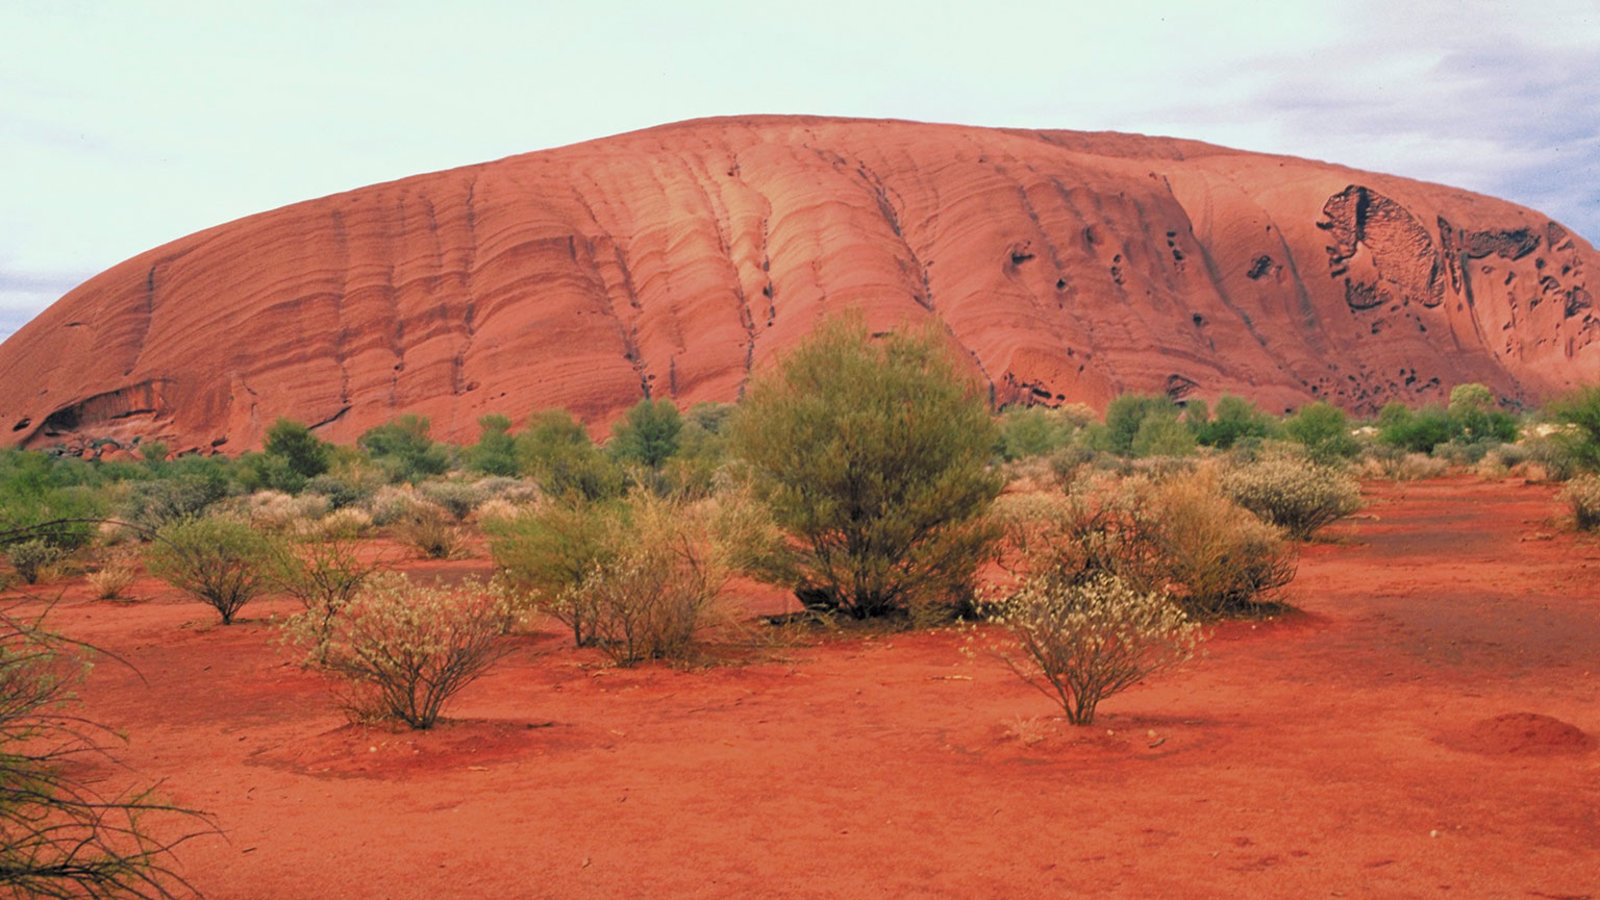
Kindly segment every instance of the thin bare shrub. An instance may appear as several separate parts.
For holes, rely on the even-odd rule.
[[[307,648],[309,663],[320,664],[326,660],[328,643],[332,639],[336,618],[350,603],[360,589],[379,567],[379,563],[362,557],[358,543],[351,539],[328,536],[304,539],[276,546],[273,558],[272,576],[277,587],[299,601],[303,608],[285,622],[284,628]]]
[[[351,717],[359,721],[377,717],[398,719],[416,730],[433,727],[448,700],[482,674],[506,651],[500,637],[506,629],[509,613],[500,591],[470,580],[453,587],[428,587],[416,584],[401,573],[387,572],[372,575],[351,601],[333,619],[332,631],[323,645],[324,666],[348,680],[354,691],[349,701]],[[306,618],[289,631],[292,640],[312,648],[322,637],[317,620]]]
[[[44,630],[37,619],[20,618],[0,609],[0,794],[0,894],[11,897],[169,898],[193,894],[177,871],[174,850],[186,840],[216,830],[205,815],[164,803],[147,788],[109,796],[102,794],[77,763],[81,758],[111,755],[101,737],[112,732],[77,715],[70,708],[74,690],[87,674],[86,647]],[[188,820],[186,830],[163,838],[159,832],[172,833],[173,819]]]
[[[1072,725],[1091,725],[1100,702],[1156,673],[1169,669],[1192,657],[1202,636],[1199,629],[1176,603],[1162,593],[1137,591],[1112,575],[1101,574],[1082,581],[1075,572],[1056,569],[1032,575],[1005,597],[985,606],[990,619],[1009,633],[1009,640],[991,646],[1021,679],[1059,703]]]

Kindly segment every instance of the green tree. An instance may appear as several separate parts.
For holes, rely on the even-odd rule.
[[[1352,457],[1360,452],[1360,445],[1351,434],[1347,417],[1343,410],[1322,401],[1316,401],[1306,405],[1283,423],[1283,431],[1286,437],[1305,446],[1308,454],[1313,460],[1325,464]]]
[[[771,580],[792,585],[808,605],[837,609],[862,618],[941,600],[968,601],[976,571],[997,533],[985,515],[1002,482],[986,465],[997,434],[981,391],[959,371],[933,330],[895,332],[880,340],[871,339],[859,316],[824,324],[776,369],[754,380],[732,427],[732,448],[748,465],[758,495],[766,502],[778,526],[791,536],[791,553],[762,574]]]
[[[563,409],[546,409],[531,414],[527,427],[516,439],[516,453],[521,471],[536,478],[546,493],[560,497],[574,497],[594,501],[617,497],[623,492],[624,482],[622,471],[593,445],[585,428]]]
[[[613,458],[625,463],[635,463],[657,470],[677,452],[684,422],[674,404],[664,399],[653,401],[644,397],[626,412],[625,418],[614,427],[607,448]]]
[[[266,432],[264,454],[284,459],[290,471],[305,480],[327,472],[331,464],[332,454],[332,445],[317,438],[305,424],[281,416]]]
[[[467,465],[474,470],[490,476],[516,476],[519,470],[516,453],[516,441],[508,432],[512,424],[510,417],[500,414],[486,414],[478,419],[480,434],[477,443],[467,450]]]
[[[1558,437],[1578,465],[1587,470],[1600,470],[1600,384],[1579,389],[1550,403],[1547,408],[1548,415],[1557,422],[1569,426],[1568,430]]]
[[[368,430],[357,439],[357,444],[380,466],[387,470],[394,479],[415,482],[432,475],[444,474],[450,467],[450,457],[448,449],[430,438],[430,421],[425,417],[408,414],[387,423]]]
[[[1242,440],[1252,438],[1261,439],[1270,437],[1276,428],[1273,418],[1246,399],[1230,394],[1223,394],[1218,400],[1213,417],[1199,424],[1196,437],[1200,444],[1225,450]]]
[[[1147,420],[1160,418],[1176,421],[1182,410],[1171,398],[1164,394],[1153,395],[1128,392],[1119,395],[1108,404],[1105,419],[1111,451],[1122,456],[1129,456],[1135,453],[1134,443],[1137,435]],[[1151,426],[1156,430],[1160,430],[1160,426]]]

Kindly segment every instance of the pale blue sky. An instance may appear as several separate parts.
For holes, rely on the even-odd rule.
[[[1600,240],[1600,4],[1592,0],[1542,0],[1538,3],[1366,0],[1009,2],[659,2],[565,3],[93,2],[8,0],[0,15],[0,339],[91,274],[168,240],[240,216],[358,186],[694,117],[754,113],[811,113],[1042,128],[1107,129],[1190,137],[1253,150],[1282,152],[1466,187],[1537,207],[1593,240]]]

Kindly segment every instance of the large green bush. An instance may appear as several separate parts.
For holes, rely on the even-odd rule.
[[[1331,464],[1356,456],[1360,451],[1360,444],[1352,435],[1348,419],[1343,410],[1321,400],[1306,405],[1283,422],[1282,431],[1287,438],[1302,445],[1312,460],[1322,464]]]
[[[414,483],[449,470],[451,458],[449,448],[432,440],[430,436],[430,423],[429,418],[408,414],[387,423],[368,430],[357,439],[357,445],[369,455],[375,464],[389,474],[392,480]]]
[[[758,497],[767,504],[777,525],[791,536],[791,551],[779,567],[762,572],[768,579],[792,586],[806,604],[866,618],[921,604],[969,600],[975,574],[997,534],[984,515],[1002,484],[987,464],[996,433],[982,391],[958,369],[938,335],[931,329],[895,332],[873,339],[859,317],[824,324],[775,368],[754,379],[732,428],[732,445],[749,469]]]
[[[579,601],[576,593],[593,570],[607,568],[618,555],[619,512],[615,507],[576,500],[548,502],[536,510],[508,519],[498,519],[486,524],[491,557],[512,593],[525,605],[558,617],[572,632],[575,644],[582,646],[594,641],[596,622],[592,607]]]
[[[684,422],[675,405],[670,400],[641,398],[613,428],[607,450],[612,457],[625,464],[641,465],[653,470],[658,469],[677,452]]]
[[[1214,413],[1207,419],[1203,417],[1197,423],[1196,439],[1201,444],[1227,450],[1242,440],[1269,438],[1277,431],[1277,423],[1271,416],[1257,408],[1246,399],[1230,394],[1223,394],[1218,400]]]
[[[516,451],[521,471],[537,480],[544,491],[551,496],[575,498],[587,501],[612,499],[621,495],[626,482],[621,470],[612,460],[593,445],[585,428],[563,409],[546,409],[531,415],[526,429],[516,437]]]

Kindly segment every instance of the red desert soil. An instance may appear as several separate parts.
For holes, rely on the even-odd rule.
[[[1088,894],[1136,897],[1495,896],[1586,897],[1600,893],[1600,720],[1594,673],[1600,670],[1600,541],[1557,530],[1560,507],[1548,487],[1454,479],[1407,485],[1369,485],[1365,511],[1307,550],[1288,597],[1300,611],[1273,620],[1221,626],[1203,660],[1105,702],[1097,725],[1077,730],[991,658],[968,659],[957,632],[849,636],[762,651],[752,663],[692,670],[608,668],[550,634],[527,638],[503,665],[465,691],[433,733],[371,731],[343,724],[320,678],[285,662],[263,617],[289,608],[276,600],[247,608],[251,621],[215,627],[207,610],[146,579],[137,602],[93,601],[72,581],[50,617],[58,628],[121,655],[141,672],[102,662],[83,691],[88,714],[130,736],[121,758],[179,802],[213,811],[228,835],[185,844],[181,856],[192,882],[211,897],[1026,897]],[[418,569],[484,569],[481,560]],[[108,786],[130,776],[107,768]]]
[[[1455,384],[1483,382],[1499,396],[1527,404],[1593,379],[1600,356],[1596,249],[1537,211],[1465,191],[1323,163],[1160,137],[793,116],[758,116],[690,121],[358,189],[228,222],[143,253],[86,281],[0,345],[0,443],[102,452],[140,437],[166,440],[174,450],[250,450],[278,415],[291,415],[338,444],[405,412],[430,416],[434,437],[464,444],[477,437],[479,416],[564,406],[598,429],[645,394],[688,404],[737,399],[750,373],[793,346],[823,317],[860,306],[873,329],[935,319],[1000,403],[1082,401],[1099,408],[1124,389],[1213,399],[1233,391],[1275,412],[1319,398],[1371,414],[1386,401],[1439,402]]]

